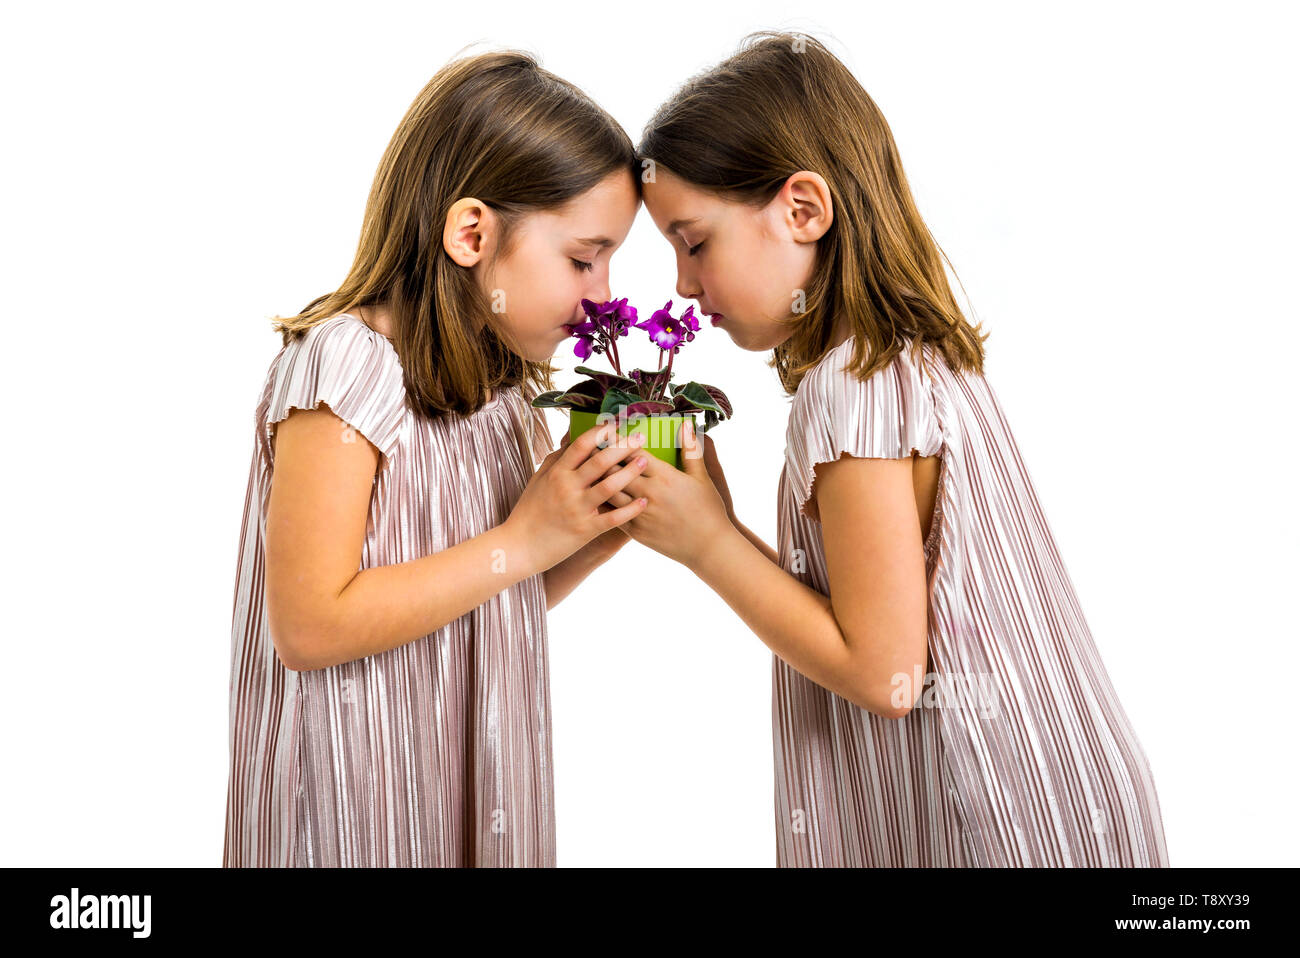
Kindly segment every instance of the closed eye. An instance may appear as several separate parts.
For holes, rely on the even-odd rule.
[[[584,271],[591,271],[594,267],[594,263],[590,263],[583,261],[571,258],[571,261],[577,269]]]
[[[688,247],[688,256],[695,256],[697,251],[705,244],[702,240],[701,242],[692,247]]]

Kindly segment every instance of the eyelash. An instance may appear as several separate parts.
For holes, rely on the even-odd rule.
[[[697,251],[705,244],[702,240],[701,242],[692,247],[688,247],[687,251],[689,256],[695,256]]]
[[[576,269],[583,271],[590,271],[594,269],[594,263],[590,263],[570,258]]]

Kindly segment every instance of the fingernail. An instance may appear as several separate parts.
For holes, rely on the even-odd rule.
[[[647,461],[646,457],[642,456],[637,458],[636,463],[637,467],[644,467]]]

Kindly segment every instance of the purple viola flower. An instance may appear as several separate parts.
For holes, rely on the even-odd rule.
[[[577,369],[590,377],[567,392],[552,390],[536,398],[533,404],[540,408],[556,406],[585,411],[608,405],[622,415],[633,414],[659,415],[674,412],[705,413],[704,432],[715,423],[730,416],[730,404],[719,389],[694,382],[670,390],[674,357],[682,345],[693,340],[702,326],[693,305],[686,308],[680,318],[672,316],[672,299],[644,321],[639,320],[637,311],[624,297],[599,303],[586,299],[580,301],[585,319],[565,326],[575,341],[574,354],[584,361],[594,354],[607,353],[615,372],[611,375],[581,366]],[[633,327],[644,330],[659,352],[659,367],[654,371],[635,369],[625,374],[620,364],[617,340]]]
[[[629,327],[637,325],[637,311],[635,307],[629,305],[626,297],[619,300],[614,301],[616,318],[614,327],[615,335],[621,336],[628,335]]]
[[[565,326],[577,340],[574,349],[575,355],[581,359],[587,359],[594,353],[602,352],[598,340],[599,329],[595,322],[589,320],[580,324],[569,324]]]
[[[689,329],[682,321],[674,318],[670,312],[672,303],[670,299],[663,308],[655,311],[648,320],[636,324],[638,328],[646,330],[649,334],[651,341],[662,350],[673,350],[682,342]]]
[[[636,310],[628,306],[626,298],[598,304],[584,297],[580,303],[588,319],[583,324],[568,327],[579,340],[575,347],[575,354],[586,360],[592,353],[602,353],[608,350],[616,371],[620,370],[616,341],[620,335],[626,335],[628,316],[635,320]]]
[[[687,342],[694,340],[694,334],[699,331],[700,327],[699,321],[694,314],[694,305],[687,308],[680,321],[685,325],[686,329],[685,338]]]
[[[598,322],[608,313],[609,303],[598,304],[593,301],[583,298],[581,301],[582,308],[590,320]]]
[[[612,339],[627,335],[629,326],[636,325],[637,315],[636,309],[628,304],[628,299],[626,297],[597,304],[584,298],[581,302],[584,310],[591,320]]]

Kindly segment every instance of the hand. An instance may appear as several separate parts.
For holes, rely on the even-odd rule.
[[[600,506],[643,472],[637,457],[653,462],[653,457],[639,452],[641,436],[629,438],[618,436],[612,423],[590,428],[571,443],[565,442],[545,458],[531,478],[504,524],[528,553],[528,563],[539,572],[550,568],[594,539],[611,532],[643,511],[646,506],[632,497],[610,511],[601,511]],[[599,450],[596,443],[608,441],[607,447]]]
[[[736,520],[733,502],[722,466],[717,455],[713,439],[706,434],[698,436],[703,452],[703,457],[706,470],[725,505],[728,517],[734,524]],[[630,535],[625,526],[620,526],[617,531],[626,538]],[[612,474],[615,469],[611,468],[607,475]],[[629,495],[623,502],[630,501]],[[605,507],[612,509],[612,504]]]
[[[735,530],[728,513],[727,503],[716,488],[705,463],[707,444],[700,444],[688,420],[682,427],[682,456],[684,471],[651,456],[643,472],[609,497],[609,504],[616,508],[625,508],[639,496],[650,500],[644,510],[627,523],[624,529],[632,538],[674,560],[693,567],[717,541]]]
[[[707,473],[713,483],[725,505],[728,517],[735,523],[735,514],[732,499],[727,484],[712,438],[706,434],[699,437],[703,451],[703,458]]]
[[[581,549],[579,553],[590,551],[606,560],[618,552],[620,548],[632,540],[625,523],[600,534]],[[603,501],[597,508],[602,514],[615,511],[615,507]],[[617,463],[608,469],[602,478],[615,474],[621,466]],[[566,433],[561,441],[561,450],[571,441],[571,434]]]

